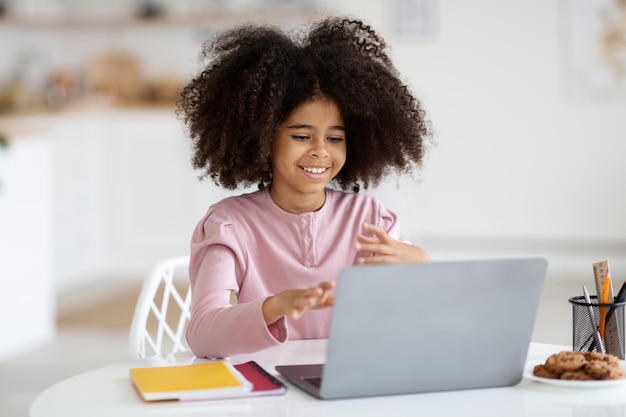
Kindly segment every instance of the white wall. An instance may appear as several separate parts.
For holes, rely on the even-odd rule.
[[[626,199],[621,195],[626,171],[621,165],[621,153],[625,148],[626,126],[623,122],[626,100],[617,103],[575,98],[567,93],[564,76],[568,69],[563,47],[565,41],[564,15],[566,11],[558,1],[483,1],[441,1],[441,28],[433,43],[420,46],[400,45],[395,50],[398,64],[421,95],[432,116],[439,146],[431,155],[424,172],[426,201],[433,201],[436,212],[428,211],[429,219],[437,224],[432,229],[440,232],[548,237],[625,239],[626,224],[621,215],[626,210]]]
[[[433,0],[435,29],[430,36],[409,40],[396,35],[392,22],[394,8],[403,1],[363,3],[356,1],[343,1],[340,8],[367,20],[386,37],[398,68],[425,106],[434,128],[436,146],[429,152],[418,182],[402,180],[398,191],[393,181],[381,190],[389,205],[399,207],[410,233],[441,257],[494,253],[546,254],[567,270],[562,273],[585,277],[591,273],[591,262],[608,258],[613,268],[626,278],[626,265],[621,258],[626,254],[626,197],[624,193],[626,170],[622,160],[626,147],[626,97],[607,99],[573,96],[567,84],[570,68],[567,54],[568,36],[567,18],[571,1]]]

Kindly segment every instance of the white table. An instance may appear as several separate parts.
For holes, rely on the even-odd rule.
[[[550,386],[524,378],[516,387],[472,390],[327,401],[318,400],[292,386],[284,396],[263,397],[214,401],[182,402],[144,402],[135,390],[129,376],[129,367],[188,363],[204,360],[195,358],[189,352],[122,363],[94,370],[65,380],[47,389],[36,398],[30,409],[30,417],[124,417],[153,416],[157,417],[182,416],[263,416],[272,417],[291,416],[366,416],[386,417],[397,416],[508,416],[548,416],[553,417],[564,416],[583,417],[597,416],[626,417],[626,384],[600,389],[574,389]],[[282,346],[249,355],[236,356],[231,359],[234,364],[253,359],[273,374],[277,364],[317,363],[324,360],[326,340],[291,341]],[[543,362],[550,354],[569,348],[565,346],[532,343],[529,350],[528,365]]]

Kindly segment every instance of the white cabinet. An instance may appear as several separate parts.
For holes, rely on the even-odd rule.
[[[2,338],[0,345],[0,360],[16,353],[20,353],[52,338],[55,330],[55,300],[53,270],[53,219],[52,173],[53,167],[52,144],[48,138],[30,136],[14,142],[6,149],[0,148],[0,331]]]
[[[174,109],[111,109],[64,114],[54,119],[55,128],[49,131],[55,146],[55,188],[56,272],[58,288],[61,292],[88,286],[97,281],[111,281],[111,287],[129,279],[140,280],[155,262],[165,257],[187,254],[192,230],[211,202],[221,198],[228,194],[214,186],[211,181],[198,181],[198,173],[191,168],[191,142],[186,136],[183,124],[176,117]]]
[[[55,250],[55,275],[57,288],[62,291],[68,288],[83,286],[93,279],[98,279],[107,263],[107,234],[106,201],[107,168],[105,165],[106,149],[102,132],[102,124],[96,118],[79,114],[66,114],[54,119],[51,129],[46,130],[50,141],[54,146],[54,156],[55,164],[53,173]]]
[[[191,143],[173,109],[96,109],[47,116],[35,121],[24,116],[18,123],[41,136],[38,140],[16,140],[18,145],[9,147],[9,152],[19,154],[11,157],[11,170],[20,169],[20,174],[10,173],[26,182],[15,190],[5,190],[0,197],[6,200],[9,192],[18,194],[12,200],[37,199],[46,201],[29,201],[31,213],[25,208],[12,206],[11,210],[20,213],[21,222],[16,222],[6,215],[0,216],[2,248],[11,246],[17,237],[23,240],[25,228],[45,231],[47,258],[45,263],[30,261],[30,268],[40,268],[57,293],[80,291],[103,281],[113,289],[124,281],[142,279],[152,265],[163,257],[187,254],[192,230],[211,202],[221,199],[231,192],[218,189],[211,181],[200,181],[191,166]],[[29,152],[33,154],[38,146],[44,147],[47,153],[38,157],[21,154],[21,146],[32,148]],[[23,247],[44,244],[41,238],[35,242],[23,242]],[[2,170],[6,172],[9,166],[2,159]],[[4,202],[1,211],[8,210]]]
[[[129,272],[145,272],[147,267],[162,257],[183,255],[189,252],[189,245],[192,229],[208,207],[209,203],[223,195],[210,181],[199,182],[197,173],[191,167],[191,142],[185,135],[182,123],[176,119],[174,111],[131,112],[117,115],[103,123],[107,176],[107,197],[108,241],[112,267]]]

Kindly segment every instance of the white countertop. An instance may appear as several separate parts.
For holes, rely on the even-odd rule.
[[[0,132],[7,136],[9,141],[28,139],[32,137],[40,137],[49,133],[63,123],[74,123],[77,119],[84,121],[86,117],[96,120],[114,117],[122,119],[126,117],[171,117],[174,121],[176,118],[174,106],[123,106],[101,105],[86,105],[84,106],[73,106],[60,110],[8,113],[0,113]]]

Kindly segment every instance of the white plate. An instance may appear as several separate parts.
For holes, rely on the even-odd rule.
[[[610,380],[595,380],[591,381],[565,380],[540,377],[533,375],[533,371],[534,365],[525,370],[524,376],[529,379],[549,385],[568,388],[581,388],[588,389],[612,387],[626,383],[626,378]],[[620,365],[626,372],[626,361],[620,359]]]

